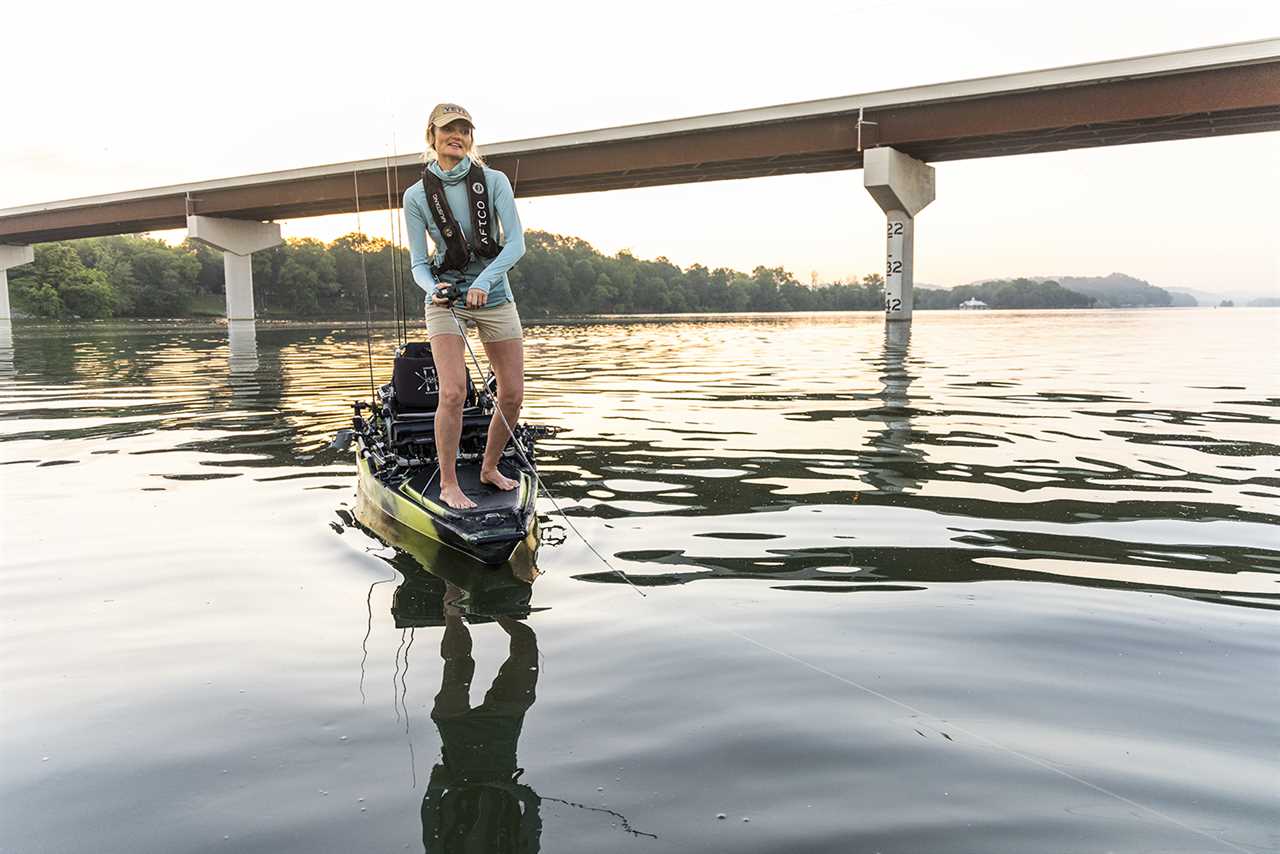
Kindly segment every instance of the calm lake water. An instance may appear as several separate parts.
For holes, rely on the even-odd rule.
[[[526,420],[564,428],[540,447],[545,481],[579,530],[647,595],[604,568],[543,497],[545,541],[530,588],[531,567],[478,571],[358,509],[352,456],[325,448],[370,384],[362,327],[261,325],[229,342],[224,326],[17,326],[0,341],[0,676],[0,852],[607,852],[1255,852],[1280,850],[1280,346],[1280,310],[1201,310],[919,314],[908,337],[889,339],[877,314],[829,314],[558,324],[530,327]],[[381,328],[373,345],[378,382],[389,376],[394,331]]]

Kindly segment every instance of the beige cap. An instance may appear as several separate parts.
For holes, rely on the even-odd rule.
[[[439,128],[457,120],[463,120],[474,126],[474,122],[469,112],[461,106],[453,103],[442,103],[436,105],[432,110],[429,121],[432,126]]]

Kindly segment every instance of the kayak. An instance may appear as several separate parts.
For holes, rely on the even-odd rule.
[[[392,597],[391,611],[396,628],[444,626],[447,607],[455,607],[472,623],[487,622],[504,616],[522,620],[541,608],[531,606],[532,584],[539,574],[535,550],[522,541],[505,565],[498,567],[486,566],[397,521],[361,494],[350,511],[338,511],[345,526],[358,529],[393,548],[392,554],[378,553],[403,577]]]
[[[491,567],[508,562],[519,545],[536,551],[539,536],[536,508],[538,484],[533,454],[536,439],[552,434],[549,428],[517,424],[500,460],[499,471],[518,482],[516,489],[502,491],[480,481],[481,461],[495,407],[496,385],[491,375],[478,390],[468,371],[466,400],[456,470],[460,488],[478,506],[463,510],[448,507],[440,498],[440,469],[435,447],[434,424],[438,386],[428,344],[412,342],[398,348],[393,381],[378,388],[372,403],[356,402],[351,432],[338,440],[355,440],[360,499],[408,528]]]
[[[358,492],[386,515],[413,530],[486,564],[497,565],[507,562],[520,543],[536,549],[537,533],[535,503],[536,491],[530,475],[500,465],[500,470],[509,477],[517,478],[520,484],[516,490],[502,491],[479,483],[479,463],[457,465],[457,471],[460,487],[478,506],[472,509],[456,511],[439,501],[439,466],[397,466],[378,453],[377,445],[363,443],[357,435]]]

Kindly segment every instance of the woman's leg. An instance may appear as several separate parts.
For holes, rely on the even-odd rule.
[[[480,477],[482,481],[504,490],[514,489],[519,483],[498,472],[497,464],[510,436],[508,425],[514,427],[518,420],[523,399],[524,383],[524,364],[523,341],[519,338],[497,341],[485,342],[483,346],[497,380],[498,388],[497,406],[489,428]]]
[[[466,371],[464,357],[464,341],[460,334],[436,334],[431,337],[430,343],[440,385],[434,428],[440,475],[440,491],[442,502],[455,509],[467,509],[477,506],[462,491],[457,481],[456,462],[462,424],[462,413],[466,391]]]

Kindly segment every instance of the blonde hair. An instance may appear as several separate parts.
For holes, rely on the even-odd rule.
[[[434,147],[432,138],[434,126],[429,122],[427,126],[425,135],[426,147],[423,157],[424,163],[430,163],[438,160],[438,154]],[[472,141],[471,146],[466,155],[470,157],[474,163],[484,166],[485,162],[478,146],[475,141],[474,126],[472,132]]]

